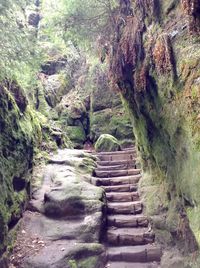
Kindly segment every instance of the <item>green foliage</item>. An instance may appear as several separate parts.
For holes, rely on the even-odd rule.
[[[91,47],[91,41],[94,42],[98,36],[99,38],[103,33],[104,39],[109,38],[112,33],[112,30],[115,24],[114,20],[113,13],[119,2],[115,0],[93,0],[95,1],[87,0],[65,0],[53,1],[43,0],[42,4],[42,8],[45,14],[43,22],[43,34],[47,41],[53,38],[54,42],[61,45],[63,44],[63,40],[67,41],[70,40],[84,47]]]
[[[0,47],[1,51],[0,58],[0,64],[1,70],[0,79],[4,79],[6,77],[12,79],[17,77],[23,83],[29,83],[33,77],[33,71],[36,64],[36,60],[38,57],[38,52],[35,45],[35,38],[32,33],[30,33],[26,24],[25,7],[27,3],[23,0],[19,1],[6,1],[2,0],[0,4],[0,38],[1,42]],[[25,78],[29,75],[27,82],[25,82]]]

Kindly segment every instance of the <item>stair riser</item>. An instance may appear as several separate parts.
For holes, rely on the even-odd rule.
[[[109,178],[99,179],[98,181],[98,185],[101,186],[101,185],[104,186],[119,186],[125,184],[133,184],[133,185],[138,183],[141,178],[141,175],[138,175],[140,176],[136,176],[131,178]]]
[[[150,222],[146,219],[140,221],[136,219],[130,220],[113,220],[108,218],[107,222],[108,226],[112,226],[120,228],[127,227],[136,227],[134,228],[141,227],[147,227],[149,223]]]
[[[130,161],[136,160],[136,155],[135,153],[133,154],[117,155],[98,155],[98,159],[102,161],[119,161],[123,160]]]
[[[127,185],[120,185],[118,186],[102,186],[104,189],[106,193],[115,192],[136,192],[138,188],[136,185],[131,185],[133,186]]]
[[[147,233],[145,236],[141,235],[133,235],[129,234],[125,235],[116,235],[108,232],[107,235],[107,242],[112,245],[119,246],[132,246],[143,245],[151,243],[155,242],[154,241],[154,235],[150,234],[148,235]]]
[[[162,254],[162,251],[159,249],[147,249],[147,250],[135,252],[127,252],[110,253],[109,252],[107,257],[109,261],[113,261],[120,262],[120,261],[127,262],[132,262],[134,263],[139,262],[143,263],[152,262],[160,262]]]
[[[97,165],[101,166],[102,167],[108,167],[113,166],[124,165],[129,167],[133,166],[134,167],[136,163],[136,161],[134,160],[128,160],[130,161],[124,160],[119,161],[121,160],[117,161],[97,161]]]
[[[132,169],[134,170],[119,170],[107,171],[103,171],[95,170],[95,172],[96,176],[100,178],[104,178],[117,177],[124,176],[139,175],[141,171],[137,169]]]
[[[101,152],[96,155],[99,156],[103,156],[101,155],[105,156],[103,155],[109,156],[118,155],[122,157],[125,155],[136,154],[136,149],[134,148],[130,150],[120,151],[105,152]]]
[[[117,207],[119,208],[108,207],[107,210],[108,214],[124,214],[128,215],[130,214],[134,215],[142,213],[142,207],[134,208],[123,208],[123,207],[121,208]]]
[[[124,165],[109,166],[105,166],[97,165],[97,169],[95,170],[100,171],[105,171],[116,170],[120,170],[131,169],[132,167],[132,169],[136,167],[133,165],[132,166]]]
[[[122,195],[124,194],[119,194],[113,195],[115,194],[108,194],[110,193],[106,194],[106,196],[107,200],[111,202],[126,202],[137,201],[139,200],[139,196],[137,192],[133,193],[127,194]]]
[[[136,263],[132,264],[134,263],[120,262],[110,262],[109,264],[109,268],[159,268],[160,266],[156,263]]]

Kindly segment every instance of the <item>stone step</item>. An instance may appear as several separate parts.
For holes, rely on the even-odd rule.
[[[137,201],[139,200],[139,196],[138,192],[125,192],[121,193],[115,192],[109,192],[111,193],[106,193],[106,195],[107,201],[114,202],[126,202]]]
[[[127,168],[128,167],[124,164],[120,164],[122,165],[107,166],[105,166],[97,165],[97,170],[99,171],[103,171],[118,170],[122,170]]]
[[[124,246],[129,245],[142,245],[150,243],[154,243],[155,237],[155,235],[153,231],[147,229],[149,228],[116,228],[110,227],[107,231],[107,242],[112,245],[120,245]]]
[[[135,202],[108,202],[107,205],[107,210],[108,214],[133,214],[133,215],[142,213],[143,207],[143,205],[141,201],[137,201]]]
[[[102,186],[102,187],[105,191],[106,192],[108,193],[113,192],[132,192],[137,191],[138,188],[136,184],[123,184],[125,185],[121,184],[123,185],[109,186]]]
[[[155,262],[147,263],[136,263],[120,262],[109,262],[106,267],[107,268],[159,268],[159,264]]]
[[[160,262],[162,254],[162,252],[161,248],[154,245],[144,245],[142,246],[132,246],[116,247],[112,247],[108,248],[107,253],[107,257],[109,261],[124,262],[132,262],[136,263],[139,262],[143,263],[150,262]]]
[[[141,173],[141,170],[139,169],[131,169],[115,170],[111,170],[103,171],[96,169],[95,168],[95,173],[97,177],[103,178],[118,177],[124,176],[137,175]]]
[[[108,166],[123,165],[130,166],[130,167],[135,165],[135,162],[137,161],[133,160],[119,160],[115,161],[97,161],[97,165],[104,166]]]
[[[97,179],[97,184],[95,185],[102,186],[100,185],[105,186],[114,186],[128,184],[132,185],[133,184],[137,184],[141,178],[141,174],[138,175],[128,176],[119,177],[107,178],[105,178]]]
[[[149,224],[149,220],[147,216],[139,215],[111,215],[107,217],[107,222],[108,226],[113,226],[121,228],[122,227],[147,227]]]
[[[98,154],[97,157],[99,160],[104,161],[112,161],[127,160],[125,161],[135,160],[136,158],[136,153],[134,152],[128,152],[130,151],[126,152],[122,154]]]
[[[129,150],[116,151],[108,152],[101,152],[97,153],[97,156],[106,155],[123,155],[127,154],[136,153],[136,149],[134,147]]]
[[[135,145],[132,146],[123,148],[122,151],[136,150],[136,149]]]

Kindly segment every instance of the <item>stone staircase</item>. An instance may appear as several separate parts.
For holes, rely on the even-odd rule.
[[[141,177],[141,170],[136,168],[135,162],[136,152],[134,148],[123,151],[111,152],[105,152],[97,154],[98,158],[97,167],[95,171],[95,184],[104,188],[106,193],[107,203],[107,227],[105,240],[107,251],[107,261],[106,268],[158,268],[162,253],[160,248],[154,244],[155,236],[154,232],[152,230],[149,219],[142,214],[143,210],[143,205],[137,191],[139,181]]]

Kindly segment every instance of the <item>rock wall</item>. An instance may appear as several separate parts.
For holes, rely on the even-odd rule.
[[[169,236],[169,244],[177,245],[186,255],[198,249],[195,238],[199,241],[199,218],[198,214],[200,203],[198,191],[200,170],[198,165],[199,159],[199,92],[200,88],[199,57],[200,48],[199,31],[199,1],[186,1],[136,0],[129,4],[125,1],[121,1],[121,10],[118,20],[114,44],[110,54],[110,70],[113,86],[120,91],[132,116],[132,121],[138,149],[143,163],[143,168],[146,173],[146,177],[141,186],[142,192],[149,192],[144,196],[147,206],[147,211],[152,215],[163,215],[166,224],[156,223],[162,241],[166,234],[166,229]]]
[[[34,147],[41,141],[41,130],[40,125],[33,111],[32,111],[22,90],[15,82],[10,83],[6,82],[0,84],[0,185],[1,183],[0,192],[0,266],[4,268],[3,259],[1,257],[8,247],[12,247],[13,231],[11,237],[9,235],[22,215],[25,206],[30,193],[30,172],[32,168],[33,154]]]

